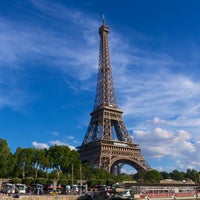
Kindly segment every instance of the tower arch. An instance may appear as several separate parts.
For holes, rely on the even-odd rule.
[[[114,158],[111,163],[111,167],[110,172],[113,174],[119,174],[124,165],[128,165],[132,167],[137,171],[145,172],[146,171],[146,167],[142,166],[144,165],[140,163],[142,162],[139,162],[136,160],[132,158],[125,158],[127,159],[121,158]]]

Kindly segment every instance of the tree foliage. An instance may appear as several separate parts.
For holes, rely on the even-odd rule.
[[[52,146],[48,149],[24,148],[18,147],[14,153],[11,152],[6,140],[0,138],[0,178],[5,178],[12,177],[14,182],[22,182],[27,184],[51,182],[56,179],[58,181],[62,184],[76,184],[78,180],[83,180],[87,181],[89,187],[97,185],[111,185],[118,182],[135,180],[138,182],[143,182],[152,183],[158,182],[163,179],[171,178],[175,180],[180,181],[190,179],[199,184],[200,172],[193,169],[188,169],[185,173],[181,171],[175,170],[169,173],[164,171],[160,172],[154,169],[150,170],[146,172],[140,172],[140,171],[135,174],[121,174],[117,175],[111,174],[106,171],[105,170],[93,167],[90,163],[82,163],[79,159],[79,154],[76,150],[72,150],[67,146],[60,146],[56,145]]]
[[[175,180],[182,181],[184,178],[185,177],[184,172],[179,172],[178,170],[174,170],[170,173],[170,177]]]
[[[0,177],[9,177],[12,171],[13,165],[12,155],[9,147],[6,140],[2,139],[0,139]]]
[[[144,176],[144,180],[151,182],[159,182],[162,178],[161,173],[154,169],[150,169],[152,170],[147,171]]]

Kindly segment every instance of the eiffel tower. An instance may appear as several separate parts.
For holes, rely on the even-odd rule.
[[[119,174],[122,167],[126,164],[130,165],[138,171],[147,171],[150,167],[145,160],[141,154],[141,151],[139,145],[134,143],[127,129],[122,117],[122,112],[119,108],[114,87],[110,55],[109,50],[109,44],[108,39],[109,27],[105,25],[104,18],[103,23],[99,29],[100,41],[99,60],[98,73],[98,77],[96,91],[96,96],[93,110],[90,114],[91,118],[87,131],[81,146],[77,147],[80,154],[80,160],[84,162],[89,162],[93,164],[93,166],[107,170],[107,171],[115,174]]]

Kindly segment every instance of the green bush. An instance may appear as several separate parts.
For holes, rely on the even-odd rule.
[[[32,177],[26,177],[24,181],[23,180],[24,184],[26,184],[28,186],[32,185],[33,183],[34,185],[35,179]]]
[[[11,181],[13,184],[22,183],[22,179],[15,177],[16,178],[12,178]]]
[[[47,180],[45,179],[47,178],[36,178],[38,179],[34,182],[36,183],[44,185],[46,185]]]

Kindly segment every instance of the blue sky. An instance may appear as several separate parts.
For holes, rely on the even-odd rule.
[[[55,144],[63,144],[74,148],[80,145],[85,135],[90,118],[89,114],[93,108],[95,96],[98,63],[99,41],[98,29],[102,22],[102,17],[104,13],[106,23],[110,28],[109,41],[115,87],[120,109],[124,112],[123,117],[134,141],[140,145],[143,155],[149,164],[155,169],[169,171],[176,169],[184,171],[189,168],[200,170],[200,101],[200,11],[200,1],[171,0],[167,1],[153,0],[127,0],[123,1],[107,0],[50,0],[0,0],[0,138],[6,139],[13,153],[19,147],[47,148]]]

